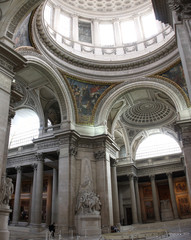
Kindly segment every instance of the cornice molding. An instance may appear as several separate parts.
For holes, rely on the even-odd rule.
[[[22,56],[16,52],[11,48],[9,47],[5,44],[1,42],[0,43],[0,68],[4,71],[8,72],[9,74],[13,74],[24,67],[25,65],[26,67],[26,59]]]

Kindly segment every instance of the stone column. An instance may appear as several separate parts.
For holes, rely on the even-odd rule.
[[[52,200],[52,179],[50,175],[48,178],[47,194],[46,207],[46,224],[48,227],[51,223],[51,216]]]
[[[51,213],[52,211],[51,219],[52,224],[54,221],[56,224],[57,220],[57,208],[58,192],[58,173],[57,169],[54,168],[53,171],[53,176],[52,191],[52,208]]]
[[[21,185],[21,176],[22,174],[21,167],[17,167],[16,170],[17,168],[17,173],[16,184],[15,193],[14,204],[13,213],[12,224],[14,225],[18,224],[19,219],[20,215],[20,201]]]
[[[7,129],[9,109],[10,99],[11,88],[12,80],[14,76],[15,72],[22,68],[25,64],[26,60],[11,48],[2,42],[0,42],[0,51],[1,55],[0,68],[0,102],[1,100],[0,109],[1,116],[0,119],[0,191],[3,187],[3,183],[5,178],[5,174],[4,169],[6,165],[7,160],[8,159],[4,157],[5,155],[5,151],[7,151],[6,147],[7,143]],[[8,240],[9,238],[8,223],[8,218],[10,211],[11,211],[9,206],[7,205],[1,205],[0,203],[0,232],[1,240]]]
[[[119,208],[119,201],[118,197],[119,195],[118,191],[117,178],[116,168],[117,164],[117,160],[113,159],[110,160],[111,168],[111,176],[112,192],[113,208],[113,213],[114,225],[120,226],[118,225],[120,225]]]
[[[153,174],[152,176],[150,176],[151,181],[152,193],[153,203],[154,207],[155,219],[156,221],[160,221],[159,206],[158,201],[158,197],[156,188],[155,177]]]
[[[30,225],[33,225],[35,222],[35,215],[34,217],[35,211],[35,194],[36,186],[37,170],[37,164],[34,164],[32,165],[33,169],[33,180],[32,191],[31,204],[31,208],[30,221]]]
[[[169,186],[170,193],[172,205],[174,216],[175,220],[176,219],[180,218],[178,216],[178,211],[176,201],[174,190],[173,182],[172,177],[172,173],[167,173]]]
[[[120,29],[121,29],[120,26],[119,19],[114,19],[113,22],[114,31],[115,45],[118,46],[122,46],[122,41]]]
[[[105,150],[104,149],[100,149],[94,153],[94,155],[96,162],[96,177],[97,193],[99,194],[101,203],[101,215],[102,233],[108,233],[109,230],[110,232],[110,228],[113,224],[113,214],[112,197],[111,184],[111,180],[110,171],[111,173],[110,166],[110,162],[109,155],[107,158]]]
[[[135,177],[135,190],[137,205],[138,220],[139,223],[142,223],[141,210],[140,197],[139,192],[138,179],[139,178]]]
[[[72,15],[72,40],[76,42],[76,40],[77,42],[79,38],[78,35],[79,32],[78,27],[78,16],[76,15]]]
[[[69,210],[70,202],[70,155],[69,151],[70,141],[70,136],[69,134],[62,138],[61,141],[60,150],[58,164],[58,227],[62,234],[67,233],[68,233],[69,225],[69,218],[70,214]]]
[[[93,37],[94,41],[93,39],[94,43],[94,46],[100,46],[100,42],[99,31],[99,23],[98,19],[95,19],[93,23]]]
[[[34,226],[36,231],[40,231],[42,216],[42,197],[43,191],[43,162],[44,164],[43,158],[43,154],[40,154],[40,153],[36,155],[37,159],[37,166],[36,187],[34,203],[35,203],[34,214]]]
[[[135,192],[134,179],[134,175],[132,174],[130,175],[129,176],[130,188],[131,196],[131,200],[132,214],[133,224],[137,224],[138,223],[137,212],[136,199]]]

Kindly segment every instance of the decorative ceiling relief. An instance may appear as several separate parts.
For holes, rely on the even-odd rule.
[[[68,76],[64,76],[66,80],[72,95],[73,100],[76,112],[76,122],[80,124],[93,124],[95,112],[98,105],[100,101],[103,97],[110,89],[116,85],[117,84],[100,83],[96,82],[92,82],[75,78],[67,75]]]
[[[186,82],[182,65],[180,61],[178,61],[173,65],[163,71],[158,73],[154,76],[152,77],[156,77],[161,78],[165,80],[171,80],[178,89],[180,90],[184,97],[186,101],[188,106],[191,106],[191,102],[190,101],[187,87]]]

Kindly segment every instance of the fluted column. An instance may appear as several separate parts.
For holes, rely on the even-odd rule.
[[[137,210],[138,220],[140,224],[142,221],[141,214],[141,210],[140,197],[139,192],[138,179],[139,178],[135,177],[135,187],[136,199],[137,203],[136,201],[137,205]]]
[[[134,181],[134,177],[133,175],[129,175],[130,189],[131,194],[131,198],[132,214],[133,224],[137,224],[138,223],[137,212],[136,200],[135,191]]]
[[[119,208],[118,192],[117,177],[116,168],[117,164],[117,160],[113,159],[111,159],[111,176],[112,192],[113,208],[113,213],[114,225],[120,225]]]
[[[176,201],[174,190],[172,177],[172,173],[167,173],[169,186],[170,193],[172,205],[174,216],[175,220],[176,219],[180,218],[178,216],[178,211]]]
[[[155,177],[153,174],[151,177],[150,175],[151,183],[152,191],[153,203],[154,207],[155,219],[156,221],[160,221],[159,207],[157,193],[156,188]]]
[[[58,189],[58,173],[57,169],[54,168],[53,171],[53,176],[52,191],[52,208],[51,212],[52,210],[51,220],[52,224],[53,222],[57,222],[57,205]]]
[[[36,155],[37,159],[37,166],[36,187],[34,203],[35,203],[34,214],[34,224],[37,228],[40,227],[42,218],[42,203],[43,185],[43,156],[42,154],[38,154]]]
[[[21,167],[17,167],[16,170],[17,168],[17,175],[16,182],[15,195],[14,202],[13,217],[12,224],[14,224],[14,225],[18,223],[20,215],[20,201],[21,185],[21,176],[22,174]]]
[[[37,164],[34,164],[32,165],[33,169],[33,182],[32,191],[31,206],[31,211],[30,220],[30,224],[33,225],[35,220],[35,215],[34,217],[35,211],[35,196],[36,186],[37,170]]]

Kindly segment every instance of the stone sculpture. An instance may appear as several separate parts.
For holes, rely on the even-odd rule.
[[[9,201],[11,198],[12,193],[13,195],[14,187],[12,181],[12,179],[10,178],[2,177],[1,188],[0,193],[1,191],[0,198],[0,205],[9,205]]]

